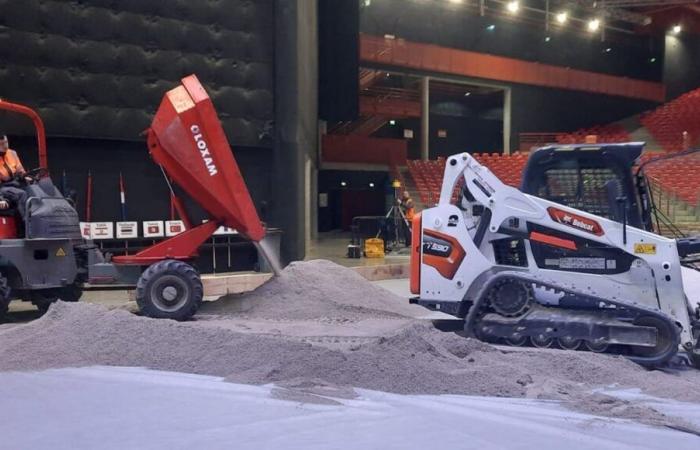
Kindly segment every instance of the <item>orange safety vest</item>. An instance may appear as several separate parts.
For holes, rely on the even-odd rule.
[[[6,182],[11,180],[17,174],[23,175],[25,171],[17,154],[14,150],[8,149],[5,153],[0,160],[0,181]]]
[[[411,223],[415,215],[415,208],[413,200],[410,198],[404,202],[405,214],[406,219]]]

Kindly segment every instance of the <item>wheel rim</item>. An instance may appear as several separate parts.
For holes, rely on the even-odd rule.
[[[525,336],[521,336],[519,337],[513,337],[505,338],[506,343],[509,345],[514,346],[521,346],[525,345],[527,341],[527,337]]]
[[[531,342],[535,347],[542,348],[547,348],[551,347],[554,341],[554,339],[550,337],[548,337],[544,335],[539,335],[531,337]]]
[[[154,282],[150,293],[150,297],[153,304],[160,310],[166,312],[174,312],[180,309],[187,303],[190,295],[190,289],[186,282],[177,276],[169,275],[164,275]]]
[[[608,344],[604,343],[596,343],[589,341],[585,341],[585,345],[588,350],[595,353],[601,353],[605,352],[608,348]]]
[[[576,339],[569,337],[563,337],[558,339],[558,343],[561,348],[567,350],[577,350],[580,346],[583,340],[579,339]]]

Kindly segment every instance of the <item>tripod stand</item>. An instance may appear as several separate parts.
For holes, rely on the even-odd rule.
[[[405,225],[408,230],[409,223],[403,211],[398,203],[398,199],[395,192],[395,201],[394,203],[385,216],[385,219],[393,221],[393,237],[392,235],[393,241],[388,241],[394,243],[391,246],[387,244],[387,248],[396,249],[400,246],[401,239],[400,238]],[[381,228],[376,235],[377,238],[381,233]],[[405,242],[404,248],[408,246]]]

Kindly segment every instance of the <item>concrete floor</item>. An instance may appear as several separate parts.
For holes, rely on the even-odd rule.
[[[372,266],[391,264],[407,264],[410,258],[408,248],[403,248],[400,252],[388,254],[383,258],[347,258],[347,247],[351,241],[351,234],[348,232],[329,232],[327,233],[320,233],[317,240],[312,241],[307,253],[306,260],[319,259],[327,259],[345,267]]]

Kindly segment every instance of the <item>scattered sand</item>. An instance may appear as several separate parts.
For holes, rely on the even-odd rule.
[[[599,387],[636,387],[649,394],[684,401],[700,402],[700,370],[682,370],[670,372],[649,371],[623,358],[586,352],[568,352],[556,350],[510,350],[435,330],[429,322],[411,319],[412,310],[388,299],[392,295],[368,282],[352,271],[325,261],[291,264],[281,278],[273,280],[245,297],[254,304],[243,314],[233,307],[232,316],[258,319],[311,321],[333,319],[341,328],[344,320],[357,326],[382,317],[395,326],[384,327],[382,335],[341,349],[312,344],[280,335],[245,333],[196,321],[185,323],[139,317],[122,310],[108,310],[98,305],[62,303],[54,304],[45,316],[31,323],[10,328],[0,327],[0,370],[38,370],[58,367],[95,365],[140,366],[154,369],[221,376],[230,381],[257,384],[275,383],[280,387],[275,395],[324,403],[323,398],[353,396],[352,387],[406,394],[458,394],[538,398],[566,400],[575,407],[584,411],[626,418],[695,432],[689,425],[668,418],[650,408],[590,392]],[[211,306],[211,311],[227,315],[227,300]]]

